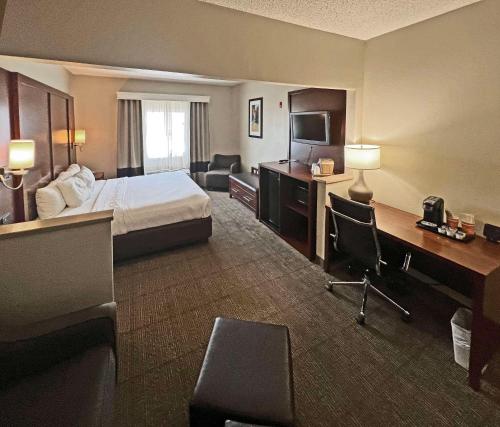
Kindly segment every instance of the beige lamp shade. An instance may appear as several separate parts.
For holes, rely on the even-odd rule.
[[[32,140],[13,140],[9,143],[8,166],[9,170],[22,170],[34,167],[35,149],[35,142]]]
[[[353,145],[345,145],[345,167],[350,169],[367,170],[380,169],[380,147],[376,145],[357,144]]]
[[[85,130],[81,129],[77,130],[75,130],[74,145],[79,146],[84,145],[86,141],[86,135]]]

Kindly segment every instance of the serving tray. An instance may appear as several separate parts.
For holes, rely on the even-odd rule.
[[[474,240],[475,236],[473,235],[467,235],[462,239],[460,239],[454,236],[450,236],[445,233],[441,233],[438,231],[438,227],[433,227],[428,225],[422,224],[423,219],[416,222],[417,226],[426,230],[430,231],[434,233],[452,240],[464,243],[470,242],[470,241]],[[457,231],[462,231],[462,229],[458,227]]]

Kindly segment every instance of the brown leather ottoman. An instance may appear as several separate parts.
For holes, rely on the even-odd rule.
[[[224,427],[225,421],[230,420],[238,422],[271,426],[288,427],[294,426],[294,409],[293,376],[289,332],[287,327],[276,325],[222,318],[216,320],[190,405],[190,427]]]

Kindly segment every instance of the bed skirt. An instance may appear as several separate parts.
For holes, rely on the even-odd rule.
[[[168,249],[187,244],[204,241],[207,241],[212,234],[212,221],[211,217],[203,218],[175,223],[162,226],[133,231],[126,234],[118,235],[113,237],[113,258],[115,262],[124,260]]]

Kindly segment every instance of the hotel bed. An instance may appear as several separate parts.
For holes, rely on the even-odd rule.
[[[204,191],[183,171],[175,171],[144,176],[128,177],[95,181],[89,198],[79,206],[74,208],[66,207],[57,217],[76,215],[105,210],[114,209],[112,228],[114,247],[114,261],[121,260],[197,241],[205,241],[212,235],[211,210],[211,201]]]

